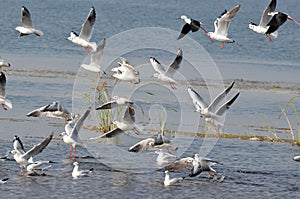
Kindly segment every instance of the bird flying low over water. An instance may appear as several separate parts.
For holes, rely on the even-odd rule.
[[[22,26],[18,26],[14,29],[20,32],[19,37],[25,36],[26,35],[35,34],[37,36],[42,36],[43,34],[43,32],[39,30],[35,29],[31,18],[31,15],[28,9],[24,6],[23,6],[21,10],[21,18]]]
[[[109,109],[119,106],[133,106],[133,101],[132,101],[129,99],[123,98],[118,96],[115,96],[111,97],[112,100],[106,103],[105,103],[95,109],[98,110]]]
[[[217,164],[223,164],[219,162],[211,159],[206,158],[202,158],[197,154],[195,154],[194,157],[192,164],[193,164],[193,168],[192,168],[190,173],[189,176],[192,177],[196,176],[205,171],[209,173],[212,177],[213,176],[217,175],[216,170],[215,170],[210,166]]]
[[[9,108],[11,109],[12,108],[12,104],[6,97],[6,77],[4,72],[0,71],[0,102],[2,106],[3,110],[7,110]]]
[[[121,80],[126,81],[130,81],[132,85],[140,83],[140,78],[138,77],[139,73],[135,68],[126,58],[120,57],[121,62],[118,62],[119,66],[111,69],[112,72],[116,72],[112,75],[115,79],[115,85],[121,81]]]
[[[89,48],[92,48],[94,52],[95,50],[96,52],[97,44],[94,42],[90,42],[94,28],[95,23],[96,19],[96,12],[94,7],[93,6],[90,10],[90,11],[87,18],[83,24],[80,32],[79,35],[74,31],[71,31],[70,35],[67,39],[76,44],[82,46],[86,49],[86,54],[90,54],[90,52]]]
[[[164,67],[161,64],[156,58],[152,57],[150,57],[150,61],[152,65],[152,66],[156,72],[157,73],[154,73],[153,77],[155,77],[164,82],[169,82],[172,89],[176,89],[176,83],[177,83],[173,78],[173,76],[175,73],[180,67],[181,61],[182,63],[183,53],[181,49],[179,49],[177,54],[175,58],[167,68],[165,71]]]
[[[240,5],[237,5],[229,11],[225,10],[215,21],[214,24],[214,28],[215,28],[214,32],[208,32],[207,35],[208,36],[214,41],[218,41],[222,42],[220,46],[220,48],[224,48],[225,43],[232,43],[236,42],[234,40],[227,37],[228,33],[228,30],[230,26],[230,24],[232,20],[240,9]]]
[[[89,64],[81,64],[81,67],[92,72],[100,73],[99,74],[99,75],[101,78],[102,74],[105,74],[105,72],[101,70],[101,68],[100,64],[104,49],[106,41],[106,39],[103,39],[99,44],[97,47],[95,52],[92,52],[90,62]]]
[[[65,118],[66,120],[70,120],[72,119],[72,115],[60,102],[56,101],[53,102],[40,108],[34,110],[26,114],[27,117],[43,117],[60,118]]]
[[[185,25],[183,26],[180,34],[177,39],[178,40],[182,38],[191,31],[192,32],[196,32],[201,28],[205,33],[206,34],[208,33],[204,28],[202,23],[194,19],[190,18],[186,17],[188,16],[183,15],[179,18],[185,21]]]
[[[261,17],[260,22],[258,25],[254,23],[253,22],[249,23],[248,28],[254,31],[259,34],[266,34],[266,33],[268,29],[268,24],[272,17],[269,13],[274,12],[276,8],[277,0],[271,0],[269,4],[267,6],[263,12]],[[277,38],[278,35],[277,32],[272,32],[274,33],[269,34],[273,37]]]

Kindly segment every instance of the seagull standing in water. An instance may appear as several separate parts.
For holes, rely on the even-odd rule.
[[[17,163],[20,165],[20,175],[22,175],[22,168],[23,168],[27,169],[27,166],[31,164],[31,163],[30,159],[34,157],[36,155],[42,152],[48,145],[52,139],[53,137],[53,132],[51,135],[42,142],[34,146],[29,150],[26,153],[22,147],[23,146],[20,141],[21,140],[15,139],[14,140],[13,144],[14,146],[14,150],[11,151],[12,154]],[[15,137],[16,139],[16,136]]]
[[[271,0],[270,2],[263,12],[261,17],[259,25],[258,25],[254,23],[253,22],[249,23],[248,28],[254,31],[259,34],[266,34],[267,31],[269,27],[268,28],[268,23],[269,23],[272,17],[269,13],[274,12],[276,8],[277,1],[275,0]],[[276,38],[277,38],[278,35],[277,32],[274,32],[270,34],[270,35]]]
[[[166,71],[156,58],[152,57],[150,57],[150,61],[154,69],[157,73],[156,73],[152,76],[155,77],[164,82],[166,82],[170,83],[172,89],[176,89],[176,82],[173,78],[174,73],[180,68],[180,63],[181,65],[183,53],[181,49],[179,49],[179,50],[176,57],[173,61],[168,67]]]
[[[21,10],[21,18],[22,26],[18,26],[14,29],[20,32],[19,37],[20,37],[31,34],[35,34],[37,36],[42,36],[43,34],[43,32],[39,30],[35,29],[33,23],[31,19],[31,15],[28,9],[24,6],[23,6]]]
[[[133,101],[130,100],[126,98],[123,98],[118,96],[115,96],[111,97],[112,101],[110,101],[96,108],[96,110],[110,109],[118,106],[133,106]]]
[[[60,102],[56,101],[52,103],[51,103],[40,108],[34,110],[26,114],[27,117],[43,117],[60,118],[66,118],[64,119],[69,120],[73,119],[72,115]]]
[[[205,33],[206,34],[208,33],[204,28],[202,23],[194,19],[190,18],[186,17],[188,16],[183,15],[179,18],[185,21],[185,25],[183,26],[180,34],[177,39],[178,40],[182,38],[191,31],[192,32],[196,32],[201,28]]]
[[[65,132],[62,132],[60,135],[65,143],[70,145],[70,157],[72,157],[72,151],[74,148],[74,157],[76,157],[76,147],[84,147],[84,146],[79,140],[79,136],[78,134],[83,125],[84,122],[87,118],[91,111],[91,110],[89,107],[82,116],[76,122],[74,121],[69,121],[68,124],[66,124],[65,128]]]
[[[208,32],[207,35],[213,40],[219,41],[222,42],[220,46],[221,49],[224,48],[225,43],[232,43],[236,42],[234,40],[227,37],[230,24],[234,16],[236,15],[240,8],[240,5],[237,5],[229,11],[225,10],[215,21],[214,24],[214,28],[215,28],[214,32]]]
[[[94,28],[94,26],[96,19],[96,12],[94,7],[93,6],[90,10],[90,11],[87,18],[83,24],[80,32],[78,36],[77,32],[71,31],[70,35],[67,39],[76,44],[82,46],[86,49],[86,54],[90,54],[90,52],[89,48],[92,48],[94,52],[95,50],[96,52],[97,44],[94,42],[90,42]]]
[[[4,72],[0,71],[0,102],[2,106],[3,110],[5,110],[5,111],[9,108],[11,109],[12,108],[12,104],[6,97],[6,77]]]
[[[106,41],[106,39],[103,39],[99,44],[97,47],[96,51],[91,53],[91,59],[89,64],[81,64],[81,67],[92,72],[100,73],[99,74],[99,75],[101,78],[102,74],[105,74],[105,72],[101,70],[100,61],[101,63],[101,58],[103,54],[104,49]]]
[[[10,63],[6,62],[1,56],[0,58],[0,71],[2,71],[3,72],[5,68],[9,68],[10,67]]]
[[[267,13],[272,16],[272,17],[268,24],[267,23],[268,29],[265,34],[267,35],[267,38],[270,42],[271,40],[270,34],[271,35],[273,33],[288,20],[295,23],[296,24],[300,26],[300,23],[288,15],[284,13],[280,12],[269,12],[271,13]]]
[[[169,173],[169,171],[165,171],[165,177],[164,184],[165,188],[167,186],[173,185],[185,179],[183,178],[172,178],[171,180]]]
[[[92,168],[88,170],[79,170],[79,166],[78,162],[75,162],[73,163],[74,167],[72,173],[72,177],[75,179],[79,177],[87,176],[89,174],[93,171],[93,168]]]

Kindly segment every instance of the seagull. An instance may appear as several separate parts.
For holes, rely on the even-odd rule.
[[[204,171],[208,172],[211,176],[213,176],[217,175],[216,172],[211,166],[215,164],[223,164],[219,162],[211,159],[205,158],[203,158],[199,157],[199,154],[195,154],[194,156],[193,163],[192,161],[193,167],[189,175],[191,177],[197,176],[198,175]]]
[[[3,71],[5,67],[6,68],[9,68],[11,66],[10,63],[6,62],[1,56],[0,58],[0,71]]]
[[[162,149],[160,149],[154,152],[159,155],[157,157],[157,159],[156,160],[159,165],[161,165],[169,163],[174,161],[174,158],[178,158],[174,155],[169,153],[164,152]]]
[[[202,117],[211,117],[216,110],[217,106],[221,101],[225,99],[226,96],[230,91],[234,85],[235,83],[235,81],[233,81],[230,85],[229,87],[228,87],[223,91],[216,97],[215,97],[213,101],[208,105],[203,99],[192,87],[188,87],[188,92],[190,96],[192,99],[193,103],[196,108],[196,110],[195,111],[200,113]]]
[[[266,33],[268,29],[267,23],[268,24],[272,17],[269,13],[274,12],[276,8],[277,1],[275,0],[271,0],[270,2],[263,12],[261,17],[259,25],[258,25],[254,23],[253,22],[249,23],[248,28],[258,33],[259,34],[266,34]],[[276,38],[278,37],[277,32],[274,32],[270,34],[270,35]]]
[[[297,156],[293,157],[293,160],[299,162],[300,162],[300,156]]]
[[[110,98],[113,100],[111,101],[110,101],[96,108],[96,110],[110,109],[118,106],[125,106],[123,105],[129,106],[133,106],[133,102],[130,100],[126,98],[123,98],[118,96],[114,96]]]
[[[207,31],[204,28],[202,23],[194,19],[190,18],[186,17],[188,16],[183,15],[179,18],[185,21],[185,25],[183,26],[180,34],[177,39],[178,40],[182,38],[191,31],[192,32],[197,32],[199,29],[200,27],[207,35]]]
[[[116,72],[112,76],[116,78],[115,84],[122,80],[125,81],[129,81],[133,84],[137,84],[140,83],[140,79],[138,78],[137,82],[136,80],[138,76],[139,74],[139,73],[134,67],[132,64],[130,64],[128,60],[122,57],[120,57],[121,62],[118,62],[119,66],[111,69],[112,72]]]
[[[288,20],[289,20],[300,26],[300,23],[288,15],[284,13],[280,12],[270,12],[269,15],[272,16],[271,20],[267,23],[268,29],[265,34],[267,35],[267,38],[270,42],[271,40],[270,34],[271,35],[273,33]]]
[[[156,58],[152,57],[150,57],[150,61],[154,69],[157,73],[156,73],[152,76],[155,77],[164,82],[169,82],[171,86],[172,89],[176,89],[176,82],[173,78],[174,73],[180,68],[180,63],[181,65],[183,53],[181,49],[179,49],[176,57],[173,61],[168,67],[166,71]]]
[[[95,50],[96,52],[97,44],[94,42],[89,42],[91,38],[93,32],[94,26],[96,19],[96,12],[94,7],[93,6],[90,10],[90,11],[87,18],[83,24],[80,32],[78,36],[77,32],[71,31],[70,35],[67,39],[76,44],[82,46],[86,49],[86,54],[90,54],[90,52],[89,48],[92,48],[94,52]]]
[[[72,157],[72,151],[74,148],[74,157],[76,157],[76,147],[84,147],[84,146],[79,140],[78,133],[83,125],[84,122],[90,113],[91,112],[91,108],[89,107],[85,112],[76,122],[74,121],[73,120],[68,122],[65,126],[65,132],[62,132],[60,135],[65,143],[70,145],[71,146],[70,151],[70,157]]]
[[[75,162],[73,163],[74,167],[72,173],[72,177],[75,178],[86,176],[92,172],[93,170],[93,168],[92,168],[88,170],[80,170],[80,171],[78,170],[79,166],[78,162]]]
[[[51,135],[42,142],[34,146],[29,150],[27,152],[23,153],[25,151],[21,150],[15,149],[11,151],[12,154],[17,163],[19,163],[20,167],[20,175],[22,175],[22,168],[28,169],[27,168],[27,167],[30,163],[29,159],[42,152],[47,146],[50,142],[53,137],[53,132]],[[14,146],[15,148],[15,143]]]
[[[103,39],[99,44],[96,49],[96,51],[91,54],[91,59],[89,64],[81,64],[81,67],[87,70],[98,73],[100,74],[100,78],[102,73],[105,74],[105,72],[101,70],[100,61],[101,63],[101,58],[103,54],[104,46],[105,48],[106,39]]]
[[[126,110],[123,117],[123,122],[118,121],[114,120],[113,123],[114,124],[116,125],[116,128],[100,136],[92,138],[89,139],[91,140],[101,138],[109,138],[114,137],[119,134],[125,131],[132,130],[136,133],[138,134],[140,131],[135,123],[135,112],[133,107],[129,106],[126,109]]]
[[[0,71],[0,102],[2,106],[3,110],[5,110],[5,111],[9,108],[11,109],[12,108],[12,104],[6,97],[6,77],[4,72]]]
[[[170,179],[169,172],[170,171],[165,171],[165,175],[164,186],[166,187],[167,186],[174,185],[174,184],[179,182],[183,180],[185,178],[174,178]]]
[[[1,184],[3,184],[7,182],[9,178],[5,178],[1,180],[0,179]]]
[[[33,23],[31,19],[31,15],[28,9],[24,6],[22,6],[21,13],[21,18],[22,26],[18,26],[14,29],[20,32],[19,37],[20,37],[31,34],[35,34],[37,36],[42,36],[43,34],[43,32],[34,28]]]
[[[32,174],[36,172],[34,171],[42,168],[41,167],[42,165],[52,163],[51,161],[33,161],[31,157],[31,161],[28,161],[29,163],[26,168],[28,174]],[[44,169],[43,167],[42,170]]]
[[[59,119],[66,118],[64,119],[69,120],[73,119],[72,115],[60,102],[56,101],[53,102],[40,108],[34,110],[26,114],[27,117],[44,117],[59,118]]]
[[[186,169],[191,169],[193,168],[193,164],[192,164],[194,159],[191,157],[187,157],[183,158],[176,160],[172,163],[166,166],[165,169],[170,171]]]
[[[130,152],[141,152],[149,150],[159,150],[166,149],[170,152],[174,152],[173,153],[179,148],[171,145],[169,140],[168,140],[163,136],[159,134],[156,138],[147,138],[140,141],[132,146],[127,150]]]
[[[214,32],[208,32],[207,34],[212,40],[216,40],[222,42],[220,46],[221,49],[224,48],[225,43],[232,43],[236,42],[234,40],[227,37],[229,27],[232,20],[235,15],[236,15],[240,8],[240,5],[237,5],[229,11],[225,10],[215,21],[214,24],[215,29]]]

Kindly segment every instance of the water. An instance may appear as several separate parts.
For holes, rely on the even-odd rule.
[[[201,44],[203,48],[191,44],[188,38],[178,41],[174,41],[184,22],[175,18],[183,14],[193,17],[203,22],[208,30],[214,29],[212,23],[224,8],[229,9],[238,3],[234,1],[141,1],[127,1],[122,5],[117,1],[34,1],[1,1],[0,28],[0,55],[11,63],[12,67],[7,73],[7,95],[14,105],[13,109],[6,112],[0,111],[1,143],[0,157],[13,148],[11,142],[15,134],[19,135],[28,148],[39,141],[39,136],[45,137],[54,132],[56,139],[63,130],[63,121],[44,118],[28,118],[24,115],[31,110],[58,99],[70,110],[81,113],[88,103],[81,93],[72,93],[75,78],[80,64],[86,57],[84,49],[65,40],[71,30],[78,32],[91,6],[95,6],[97,13],[97,20],[92,40],[98,42],[104,38],[108,38],[103,58],[104,66],[108,69],[116,65],[117,58],[124,55],[133,63],[138,65],[140,72],[146,83],[129,89],[127,82],[109,90],[125,97],[129,92],[138,103],[137,119],[149,130],[159,129],[162,105],[167,106],[166,128],[173,130],[181,129],[191,132],[201,132],[204,123],[193,110],[185,85],[179,85],[176,92],[170,91],[168,84],[163,87],[150,78],[153,72],[148,60],[149,56],[156,56],[164,65],[170,63],[179,47],[183,49],[185,59],[176,78],[181,80],[196,83],[195,88],[204,98],[208,100],[222,90],[221,79],[228,85],[236,78],[236,84],[233,93],[240,90],[241,95],[227,114],[224,131],[239,135],[273,135],[274,130],[280,138],[291,138],[290,132],[276,129],[289,127],[284,117],[278,120],[281,109],[289,99],[299,93],[299,85],[300,59],[298,55],[300,27],[288,22],[279,30],[279,37],[271,42],[266,41],[264,36],[256,34],[247,28],[249,21],[259,22],[260,16],[268,1],[241,1],[241,10],[233,21],[229,30],[229,36],[237,41],[233,44],[226,44],[224,49],[219,49],[219,42],[212,43],[200,32],[188,35]],[[72,161],[67,157],[69,148],[63,143],[52,142],[49,146],[37,159],[50,159],[55,162],[44,176],[18,177],[18,164],[13,161],[1,161],[0,178],[9,177],[7,184],[0,185],[1,193],[0,197],[27,197],[40,198],[42,193],[54,197],[61,197],[64,193],[68,199],[75,195],[79,197],[150,198],[162,197],[167,198],[175,196],[189,198],[202,196],[211,198],[288,197],[299,197],[299,163],[292,161],[292,156],[298,154],[298,149],[287,144],[244,141],[240,140],[220,139],[207,155],[224,163],[223,167],[219,165],[215,169],[226,178],[223,183],[213,183],[203,174],[198,178],[188,178],[179,185],[167,188],[162,187],[164,175],[161,170],[143,169],[136,173],[127,168],[115,170],[102,163],[104,158],[114,155],[98,151],[100,159],[86,158],[78,158],[81,168],[95,167],[94,175],[74,181],[71,176]],[[134,47],[131,43],[138,42],[136,34],[127,40],[115,43],[122,32],[141,27],[156,27],[170,29],[169,37],[174,39],[152,41],[154,45],[159,43],[168,49],[139,49],[121,54],[123,49]],[[23,4],[29,8],[35,27],[46,34],[42,37],[30,36],[19,38],[13,28],[20,23],[20,11]],[[84,92],[94,94],[88,89],[93,85],[97,85],[97,76],[79,70],[78,85]],[[298,2],[294,0],[286,2],[278,1],[278,10],[284,11],[296,19],[300,19]],[[189,147],[180,147],[180,154],[190,156],[199,151],[200,146],[204,143],[203,139],[198,139]],[[139,138],[122,139],[118,145],[126,155],[126,149]],[[205,51],[213,58],[219,73],[208,77],[215,68]],[[292,108],[287,112],[295,130],[296,123]],[[187,176],[189,171],[171,172],[174,177]],[[80,157],[91,155],[86,150],[77,149]],[[86,124],[93,125],[97,121],[94,113]],[[146,153],[147,158],[155,160],[155,154]],[[148,38],[158,37],[154,33],[148,32]],[[295,99],[295,106],[299,109],[299,99]],[[19,187],[24,189],[24,196],[20,195]],[[103,147],[112,145],[102,143],[98,144]],[[143,155],[130,155],[135,159]],[[109,84],[113,83],[112,79],[106,79]],[[188,143],[195,138],[187,137]],[[146,37],[140,44],[148,42]],[[97,131],[89,133],[97,136]],[[277,84],[281,88],[274,88]],[[207,82],[209,91],[205,86]],[[155,93],[150,95],[145,92]]]

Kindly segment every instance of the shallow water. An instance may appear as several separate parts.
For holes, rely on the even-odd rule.
[[[204,121],[199,118],[186,91],[189,82],[207,100],[217,95],[223,89],[223,79],[226,87],[234,78],[236,82],[232,95],[239,90],[242,94],[227,113],[224,131],[238,135],[259,135],[291,139],[290,131],[282,130],[289,126],[284,117],[278,118],[282,108],[291,97],[299,94],[299,86],[300,60],[298,50],[300,28],[288,22],[279,31],[279,37],[269,44],[262,35],[258,35],[246,28],[250,21],[258,22],[261,12],[269,1],[240,1],[242,8],[230,26],[229,35],[236,40],[236,44],[229,44],[221,51],[218,43],[212,43],[201,33],[189,34],[191,38],[200,43],[200,48],[187,38],[174,42],[183,22],[176,17],[186,14],[202,21],[208,30],[212,30],[212,22],[225,8],[229,9],[235,5],[236,1],[189,1],[183,5],[183,1],[127,1],[121,8],[118,1],[40,1],[1,1],[0,16],[0,54],[13,65],[7,73],[7,97],[13,102],[13,110],[0,111],[0,156],[4,156],[8,150],[12,149],[12,139],[15,134],[20,136],[27,149],[40,141],[40,137],[46,137],[53,131],[56,139],[64,129],[63,121],[57,119],[41,118],[26,118],[25,113],[53,101],[58,100],[75,113],[81,113],[89,104],[83,93],[94,94],[94,90],[89,88],[98,85],[97,75],[78,69],[83,60],[87,61],[84,49],[65,40],[71,30],[78,31],[91,6],[95,6],[97,13],[97,21],[92,40],[97,42],[104,38],[108,41],[104,52],[103,63],[108,75],[102,78],[110,85],[114,84],[109,69],[116,65],[118,56],[125,56],[138,67],[142,78],[142,83],[131,88],[128,83],[122,83],[115,87],[110,88],[110,92],[123,96],[130,94],[137,105],[137,120],[151,136],[160,127],[161,113],[166,106],[166,129],[193,132],[203,132]],[[46,176],[18,177],[19,167],[13,160],[0,161],[0,178],[9,177],[8,183],[0,185],[1,197],[20,198],[27,197],[40,198],[42,194],[55,198],[63,196],[67,197],[138,198],[202,197],[217,198],[297,198],[300,194],[299,186],[300,164],[292,160],[293,155],[299,154],[299,149],[287,144],[243,141],[236,139],[220,139],[216,142],[193,137],[176,135],[172,141],[180,146],[177,156],[191,156],[198,152],[225,164],[214,166],[219,174],[226,176],[223,183],[212,182],[205,173],[195,178],[187,178],[179,185],[167,188],[163,186],[164,173],[155,163],[156,154],[149,152],[142,154],[130,154],[126,151],[128,147],[140,138],[136,136],[120,136],[118,143],[92,143],[85,141],[88,150],[78,149],[79,158],[80,168],[85,169],[92,167],[95,169],[92,176],[75,180],[71,178],[72,162],[68,157],[68,146],[55,140],[35,159],[49,159],[56,162],[45,172]],[[183,83],[173,92],[168,85],[162,85],[152,78],[153,71],[148,60],[150,56],[155,56],[165,65],[169,64],[179,47],[183,49],[185,59],[176,77]],[[25,4],[31,12],[35,27],[44,31],[45,35],[39,38],[32,36],[17,38],[17,33],[11,29],[19,24],[20,9]],[[157,27],[170,29],[166,38],[158,39],[155,31],[152,35],[150,29],[144,30],[141,41],[137,40],[137,35],[130,36],[127,41],[117,40],[123,31],[141,27]],[[286,2],[278,2],[278,10],[285,11],[296,19],[300,19],[298,2],[294,0]],[[123,155],[123,166],[111,166],[113,149],[121,150],[119,156]],[[131,48],[133,44],[153,44],[154,48],[144,48],[123,52],[122,50]],[[293,109],[288,109],[287,113],[295,130],[297,128]],[[188,176],[189,170],[170,173],[171,177],[179,177]],[[94,126],[97,122],[95,111],[85,124]],[[99,133],[83,130],[82,137],[95,136]],[[299,107],[299,99],[295,99],[295,106]],[[25,191],[21,196],[20,187]],[[158,43],[161,48],[155,48]]]

